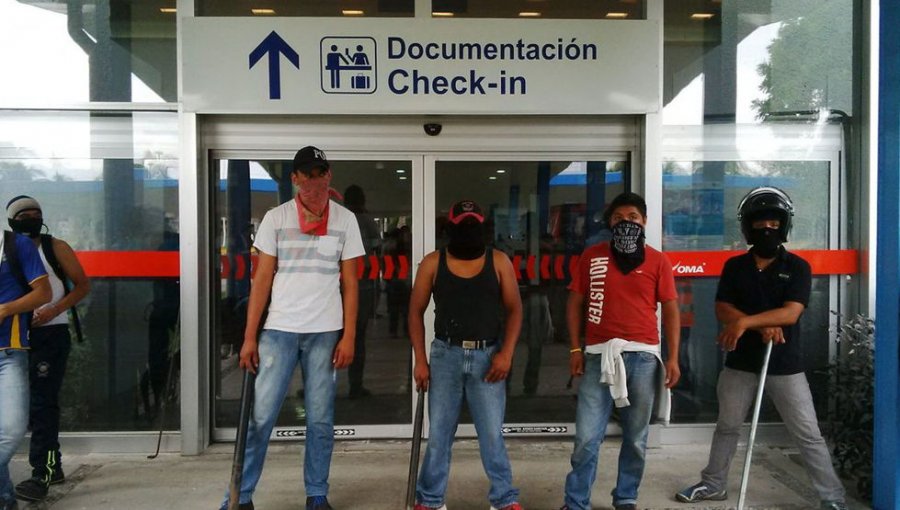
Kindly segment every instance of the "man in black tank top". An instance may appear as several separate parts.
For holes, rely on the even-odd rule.
[[[429,391],[429,438],[417,485],[415,510],[445,509],[445,495],[449,476],[451,451],[463,399],[467,402],[477,431],[482,461],[491,484],[488,496],[492,510],[521,510],[518,500],[519,492],[512,484],[512,474],[502,434],[506,397],[505,380],[509,373],[522,319],[522,307],[515,275],[509,258],[500,251],[486,248],[484,240],[484,215],[474,201],[466,200],[454,204],[450,211],[448,229],[450,240],[448,248],[428,254],[419,266],[409,305],[409,332],[415,356],[415,381],[419,391]],[[423,315],[433,294],[435,302],[435,337],[431,345],[430,364],[426,353]]]

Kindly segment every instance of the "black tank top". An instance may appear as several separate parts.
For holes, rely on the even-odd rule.
[[[470,278],[458,277],[451,272],[447,264],[446,249],[440,250],[439,264],[433,288],[433,295],[435,303],[435,336],[447,340],[453,339],[464,340],[495,340],[499,338],[502,324],[502,313],[500,285],[494,268],[492,248],[488,247],[485,256],[485,262],[480,273]]]

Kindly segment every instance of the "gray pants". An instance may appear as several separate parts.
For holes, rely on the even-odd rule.
[[[828,448],[820,432],[811,394],[805,373],[790,375],[767,376],[765,391],[772,401],[799,450],[814,488],[822,500],[844,500],[845,490],[833,467]],[[742,425],[754,400],[759,378],[758,374],[726,368],[720,373],[717,389],[719,408],[718,420],[711,447],[708,464],[701,474],[703,482],[716,491],[727,488],[728,471],[736,450]]]

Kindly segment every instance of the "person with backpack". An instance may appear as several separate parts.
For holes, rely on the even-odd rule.
[[[9,462],[24,437],[28,424],[28,357],[31,311],[50,301],[52,294],[46,271],[35,246],[28,238],[5,230],[0,241],[2,257],[0,261],[0,510],[13,510],[18,508],[14,489],[9,472]]]
[[[60,407],[59,396],[71,346],[68,312],[89,293],[90,283],[72,248],[64,241],[41,232],[44,225],[41,207],[37,200],[28,195],[14,197],[7,205],[8,222],[13,231],[31,239],[47,275],[52,294],[51,301],[33,312],[28,369],[30,388],[30,410],[31,433],[29,460],[32,470],[32,476],[15,486],[15,494],[20,499],[39,502],[47,496],[50,485],[61,483],[66,479],[62,469],[59,436]],[[76,335],[81,336],[79,323],[75,314]]]

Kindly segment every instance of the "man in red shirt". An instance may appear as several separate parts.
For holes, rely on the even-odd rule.
[[[607,426],[614,405],[618,410],[623,436],[619,457],[617,485],[611,493],[615,510],[634,510],[644,469],[647,437],[660,375],[660,338],[657,323],[657,305],[661,303],[668,358],[665,364],[664,386],[671,389],[679,380],[679,309],[671,264],[661,252],[644,244],[647,205],[641,196],[627,192],[616,197],[605,211],[604,218],[612,232],[611,240],[588,247],[583,253],[571,282],[566,314],[570,340],[570,370],[572,376],[584,376],[579,386],[574,451],[571,458],[572,471],[566,477],[564,510],[590,510],[591,489],[596,473],[599,447],[604,439]],[[584,329],[584,348],[581,337],[582,325]]]

